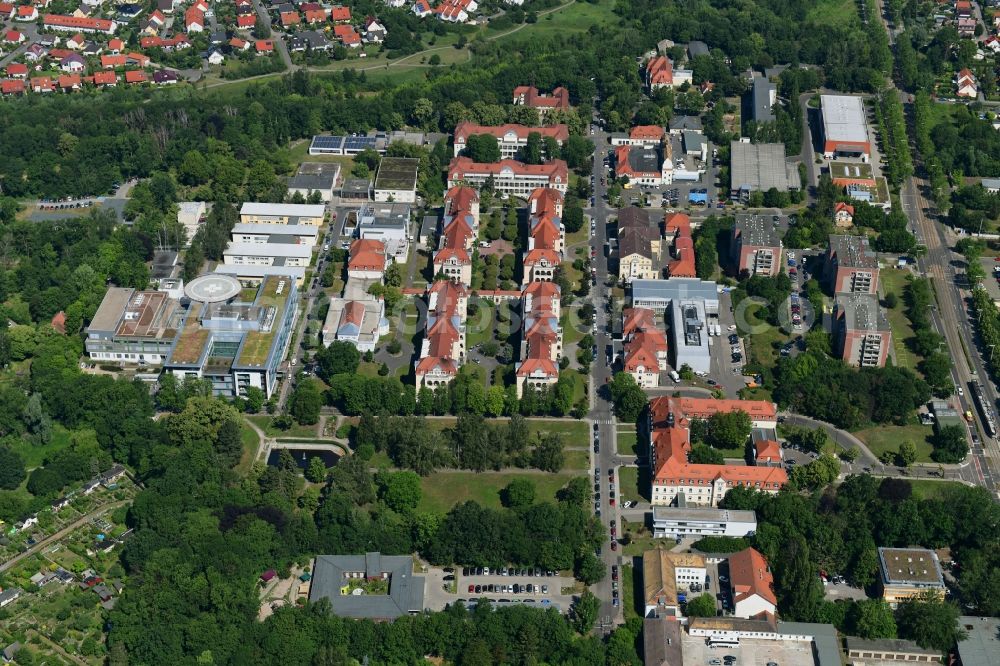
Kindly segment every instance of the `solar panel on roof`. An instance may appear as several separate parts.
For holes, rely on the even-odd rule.
[[[318,148],[339,148],[343,141],[344,137],[338,136],[314,136],[312,143],[313,147]]]
[[[376,141],[375,137],[361,136],[363,137],[345,137],[344,148],[349,150],[358,149],[363,149],[367,147],[373,147],[376,145]]]

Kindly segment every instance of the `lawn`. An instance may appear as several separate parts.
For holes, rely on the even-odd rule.
[[[564,451],[565,463],[562,470],[569,471],[588,471],[590,466],[590,454],[588,449],[569,449]]]
[[[807,11],[807,20],[817,24],[836,26],[846,26],[858,23],[860,19],[857,6],[854,0],[820,0]]]
[[[634,429],[624,431],[620,429],[617,433],[617,453],[620,455],[634,455],[639,456],[640,452],[638,446],[638,438],[637,434]]]
[[[533,482],[536,488],[536,501],[551,501],[555,499],[556,492],[568,483],[570,479],[577,475],[572,473],[544,474],[453,472],[437,472],[421,479],[422,497],[417,508],[420,511],[444,514],[457,504],[470,500],[492,508],[501,507],[499,492],[516,478],[526,478]]]
[[[96,433],[90,429],[73,433],[57,423],[52,426],[52,436],[48,444],[38,445],[26,438],[18,438],[12,441],[12,449],[18,453],[24,463],[25,468],[29,470],[42,466],[45,459],[51,455],[69,446],[73,441],[75,437],[96,440]]]
[[[854,432],[855,436],[862,440],[877,458],[884,452],[897,452],[901,441],[910,441],[915,445],[917,453],[916,462],[932,462],[930,456],[932,448],[929,438],[932,434],[932,427],[918,424],[909,424],[904,426],[884,425],[868,428]]]
[[[565,370],[560,373],[560,377],[567,376],[572,378],[574,382],[574,388],[572,402],[574,404],[586,398],[587,376],[576,370]]]
[[[639,468],[633,467],[618,467],[618,496],[621,501],[631,501],[635,502],[644,501],[649,501],[648,492],[649,488],[648,467]]]
[[[920,358],[910,350],[907,341],[914,337],[914,332],[905,313],[904,294],[909,272],[898,269],[891,268],[880,271],[880,282],[886,295],[893,292],[897,298],[897,304],[895,308],[886,308],[887,317],[889,321],[892,333],[892,341],[897,365],[912,369],[916,368]]]
[[[502,31],[486,30],[487,38],[501,40],[506,38],[522,40],[559,33],[576,32],[584,32],[594,25],[616,24],[621,20],[613,13],[614,3],[607,0],[602,0],[595,4],[577,1],[541,17],[535,24],[525,24],[519,29],[506,28]]]
[[[913,497],[919,499],[940,499],[943,492],[949,488],[964,487],[967,485],[956,481],[941,481],[925,479],[908,481],[912,489]]]
[[[242,422],[241,427],[241,439],[243,450],[240,462],[236,469],[239,473],[244,474],[249,471],[255,457],[259,443],[259,439],[257,433],[248,425]]]
[[[776,342],[779,346],[792,338],[778,328],[757,317],[758,305],[750,305],[745,309],[746,317],[745,325],[753,327],[762,324],[764,328],[763,332],[750,334],[745,338],[749,341],[748,359],[749,363],[756,363],[763,367],[771,368],[775,365],[779,357],[778,349],[774,347]],[[744,329],[744,325],[740,325],[741,332]]]
[[[621,591],[620,598],[623,604],[623,608],[624,618],[626,622],[633,617],[637,618],[641,618],[644,611],[644,600],[636,597],[636,590],[643,590],[641,578],[641,572],[637,572],[631,565],[621,565],[620,572]]]
[[[577,345],[584,335],[585,332],[584,327],[580,322],[579,316],[571,316],[570,312],[570,308],[563,308],[560,320],[560,326],[563,332],[563,341],[565,350],[569,350],[571,346]]]
[[[270,437],[295,438],[303,438],[312,439],[316,438],[317,430],[317,425],[312,425],[308,426],[304,425],[294,424],[287,430],[280,430],[272,425],[272,417],[268,415],[252,415],[247,418],[264,431],[266,435]]]

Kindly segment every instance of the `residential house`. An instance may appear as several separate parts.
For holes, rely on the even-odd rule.
[[[753,548],[749,548],[732,554],[728,558],[731,595],[735,616],[749,619],[758,618],[765,614],[773,616],[776,612],[777,601],[773,587],[774,583],[773,575],[766,560],[762,554]]]
[[[52,92],[56,89],[54,83],[51,77],[47,76],[43,76],[30,79],[30,85],[33,92],[38,93],[47,93]]]
[[[27,77],[28,71],[28,67],[22,63],[12,63],[6,66],[6,73],[8,77],[23,79]]]
[[[134,85],[145,83],[148,81],[146,73],[141,70],[130,70],[125,72],[125,80],[127,84]]]
[[[960,37],[970,38],[974,37],[977,25],[977,22],[974,18],[963,17],[956,20],[956,28]]]
[[[107,49],[109,53],[113,55],[117,55],[121,53],[125,47],[124,43],[121,39],[117,38],[113,38],[107,42]]]
[[[151,61],[149,57],[143,54],[135,52],[130,52],[125,57],[126,61],[126,65],[135,66],[142,68],[149,67]]]
[[[328,15],[326,10],[319,3],[311,2],[300,4],[299,8],[302,12],[306,23],[325,23],[328,19]]]
[[[250,45],[248,41],[235,37],[233,37],[228,44],[229,48],[234,52],[244,51],[250,48]]]
[[[646,85],[651,92],[664,87],[670,88],[677,87],[685,83],[692,84],[693,74],[692,70],[674,69],[673,63],[667,56],[659,55],[652,58],[647,62],[645,71]]]
[[[251,30],[255,27],[256,21],[256,16],[255,12],[250,14],[241,14],[237,16],[237,27],[246,30]]]
[[[47,56],[48,50],[37,43],[33,43],[25,50],[24,55],[25,60],[32,62],[37,62]]]
[[[450,280],[437,280],[427,290],[427,309],[425,333],[414,369],[417,391],[426,386],[433,389],[447,385],[453,380],[465,358],[465,328],[468,292],[464,286]]]
[[[958,72],[955,78],[956,94],[958,97],[973,98],[977,98],[979,93],[978,86],[978,82],[976,78],[968,68],[964,68]]]
[[[66,74],[64,75],[60,75],[57,80],[57,85],[60,90],[64,92],[73,92],[82,89],[82,77],[78,74]]]
[[[113,34],[117,27],[117,23],[111,19],[91,18],[83,18],[74,16],[47,14],[43,16],[43,26],[51,30],[72,32]]]
[[[847,364],[859,367],[883,367],[887,360],[892,338],[892,332],[884,311],[878,302],[877,295],[866,293],[837,294],[834,306],[834,339],[836,351]]]
[[[831,235],[828,242],[828,248],[825,259],[824,272],[826,280],[830,283],[833,294],[850,293],[864,293],[878,295],[879,265],[877,255],[871,248],[867,237],[847,235]]]
[[[15,18],[16,21],[25,22],[32,22],[37,20],[39,14],[36,7],[32,5],[22,5],[17,8],[17,12]]]
[[[279,12],[279,19],[282,26],[288,28],[297,25],[301,22],[301,15],[293,7]]]
[[[92,78],[94,85],[100,87],[115,87],[117,84],[117,77],[114,71],[101,71],[99,72],[95,72]]]
[[[178,83],[178,77],[176,73],[168,70],[158,70],[153,73],[152,78],[154,84],[159,85],[170,85]]]
[[[14,18],[16,11],[16,5],[11,2],[0,2],[0,21],[5,20],[11,20]]]
[[[61,71],[69,73],[82,73],[86,68],[86,63],[81,55],[74,53],[61,59],[59,63],[59,67]]]
[[[4,97],[17,96],[24,94],[26,86],[24,80],[8,80],[10,79],[0,81],[0,92]]]
[[[442,219],[438,247],[433,260],[435,275],[443,274],[450,280],[458,282],[467,287],[471,286],[472,272],[471,250],[478,231],[478,211],[479,201],[478,194],[474,189],[467,187],[455,187],[446,192],[445,205],[445,214]]]
[[[359,48],[362,44],[361,37],[351,25],[345,25],[339,24],[334,26],[334,36],[345,46],[351,48]]]
[[[3,42],[10,44],[22,44],[25,40],[25,36],[20,32],[16,30],[11,29],[4,33]]]
[[[274,52],[274,45],[272,40],[257,40],[255,43],[255,49],[258,56],[269,55]]]
[[[783,247],[779,231],[770,216],[755,214],[737,214],[730,244],[735,275],[761,275],[772,278],[780,273],[783,265],[782,258]]]
[[[78,33],[66,40],[66,44],[67,48],[75,50],[79,50],[83,48],[86,42],[86,41],[82,33]]]
[[[478,9],[478,3],[474,0],[443,0],[435,7],[434,11],[440,20],[456,23],[464,23],[469,20],[471,14]]]
[[[220,65],[224,62],[225,58],[221,50],[217,49],[211,49],[208,53],[208,55],[206,59],[209,64],[214,65]]]
[[[432,9],[429,0],[416,0],[410,9],[417,17],[422,18],[432,14]]]
[[[348,23],[352,20],[350,8],[342,5],[334,5],[330,11],[330,17],[333,22],[338,23]]]
[[[364,40],[368,43],[382,43],[387,36],[387,30],[384,25],[379,22],[375,17],[369,16],[365,19],[364,30]]]
[[[100,57],[101,67],[105,69],[112,69],[122,67],[124,67],[126,63],[126,55],[111,55],[105,54]]]
[[[835,226],[839,228],[847,228],[853,225],[854,206],[843,202],[836,202],[834,210],[834,214]]]
[[[188,34],[203,32],[205,27],[205,14],[195,6],[191,6],[184,14],[185,29]]]

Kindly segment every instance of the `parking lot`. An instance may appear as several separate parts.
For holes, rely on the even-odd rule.
[[[705,637],[691,636],[684,631],[682,638],[684,666],[717,666],[722,663],[726,656],[734,656],[733,666],[764,666],[771,663],[781,666],[806,666],[814,663],[811,641],[779,641],[748,639],[742,639],[738,647],[724,648],[720,647],[712,648],[707,645]]]
[[[565,613],[572,604],[573,594],[562,594],[563,587],[571,587],[575,584],[571,576],[547,575],[543,572],[537,577],[533,573],[519,576],[499,575],[498,573],[471,575],[463,575],[463,570],[459,566],[453,574],[440,569],[431,569],[426,573],[425,594],[425,607],[435,611],[441,610],[447,605],[461,600],[466,604],[482,598],[497,603],[526,603],[541,607],[552,606]],[[525,590],[516,593],[512,590],[515,584]],[[454,584],[454,593],[444,589],[450,584]],[[529,585],[533,585],[533,591],[528,593],[525,588]],[[454,576],[454,580],[444,580],[448,576]],[[493,592],[488,589],[489,585],[495,586]],[[469,592],[470,585],[474,591]],[[543,585],[547,591],[542,591]]]

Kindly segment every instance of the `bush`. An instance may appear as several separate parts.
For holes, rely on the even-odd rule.
[[[701,539],[694,543],[692,547],[697,550],[710,553],[734,553],[748,548],[751,544],[744,538],[736,538],[728,537],[708,536]]]

